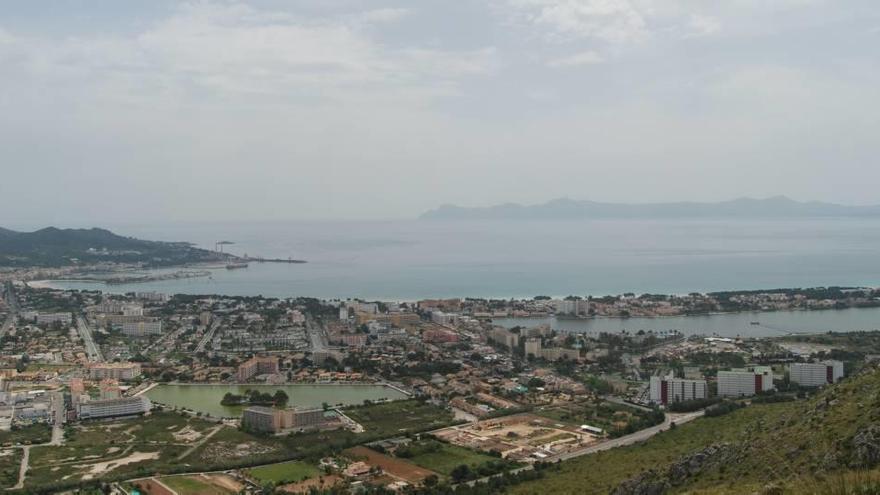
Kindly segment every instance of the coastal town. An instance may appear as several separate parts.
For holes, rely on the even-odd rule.
[[[859,341],[792,334],[769,338],[726,337],[650,331],[592,334],[561,331],[544,324],[500,325],[505,321],[528,322],[530,317],[583,318],[681,315],[728,311],[818,310],[876,306],[880,292],[867,288],[822,288],[667,296],[624,294],[619,296],[554,298],[538,296],[528,300],[439,299],[410,302],[167,294],[148,292],[119,294],[46,288],[6,276],[0,296],[0,486],[37,493],[84,489],[127,494],[376,492],[437,493],[533,479],[554,463],[641,441],[677,425],[763,401],[804,400],[820,388],[840,381],[880,355],[871,333]]]

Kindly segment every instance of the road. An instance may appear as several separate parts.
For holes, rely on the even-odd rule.
[[[326,346],[322,335],[322,331],[314,322],[310,317],[306,322],[306,328],[310,338],[311,344],[311,351],[316,352],[323,351]]]
[[[18,481],[17,482],[13,489],[19,489],[23,488],[26,475],[29,465],[29,460],[30,450],[31,446],[23,446],[23,457],[20,466]]]
[[[64,435],[65,411],[64,395],[59,392],[53,392],[50,397],[50,408],[53,418],[52,439],[51,437],[50,445],[60,445],[63,443]]]
[[[85,318],[81,316],[77,316],[77,324],[80,335],[84,341],[84,345],[89,362],[102,362],[103,358],[98,347],[97,346],[94,341],[91,328]]]
[[[14,325],[18,310],[17,298],[16,297],[11,283],[6,283],[6,302],[9,312],[5,321],[0,329],[0,338],[6,335],[10,328]]]
[[[631,434],[588,446],[581,449],[548,457],[543,462],[553,462],[564,461],[583,456],[592,454],[611,449],[635,444],[646,440],[661,432],[669,429],[672,423],[679,425],[686,423],[703,416],[704,411],[696,411],[696,412],[680,414],[666,414],[666,418],[663,423]],[[468,486],[474,486],[478,483],[483,483],[494,477],[502,475],[498,474],[467,482]],[[507,472],[513,474],[534,469],[532,465],[528,465],[521,468]]]
[[[626,446],[641,442],[646,440],[661,432],[669,429],[672,423],[678,425],[686,423],[703,416],[704,411],[696,411],[696,412],[681,414],[671,414],[667,413],[665,421],[658,425],[621,437],[613,439],[578,450],[553,456],[546,460],[553,462],[563,460],[568,460],[573,458],[619,447]]]
[[[214,335],[216,331],[220,325],[220,320],[213,322],[208,330],[204,334],[202,338],[198,344],[195,350],[196,353],[204,352],[206,345],[212,340]]]

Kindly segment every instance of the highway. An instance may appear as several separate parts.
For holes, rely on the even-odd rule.
[[[326,347],[321,328],[309,317],[306,321],[306,329],[309,335],[311,344],[311,352],[317,352],[324,351]]]
[[[196,353],[204,352],[207,345],[213,338],[216,331],[220,326],[220,320],[216,319],[211,325],[209,329],[205,332],[202,338],[199,342],[195,350]]]
[[[11,283],[7,283],[5,293],[6,304],[9,312],[5,321],[0,329],[0,338],[6,335],[10,328],[14,325],[18,310],[17,300]]]
[[[91,328],[86,320],[83,316],[77,316],[77,325],[79,333],[83,340],[87,356],[90,362],[102,362],[103,358],[98,347],[94,341]]]

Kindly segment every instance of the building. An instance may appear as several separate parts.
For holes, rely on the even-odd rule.
[[[72,322],[72,318],[71,313],[40,313],[36,315],[35,320],[37,324],[52,324],[58,322],[65,325],[70,325]]]
[[[202,311],[199,316],[200,325],[205,326],[206,326],[210,325],[213,319],[213,314],[209,311]]]
[[[131,380],[137,378],[141,373],[141,365],[138,363],[130,363],[93,363],[88,366],[89,376],[91,380],[113,379],[120,380]]]
[[[590,305],[589,301],[580,299],[567,299],[563,300],[556,300],[552,302],[558,315],[570,315],[572,316],[585,315],[589,313]]]
[[[124,335],[136,337],[144,337],[152,335],[162,335],[162,320],[144,320],[146,321],[128,322],[122,323],[122,332]]]
[[[545,348],[540,351],[540,356],[545,360],[553,362],[561,360],[565,360],[574,361],[580,359],[580,351],[576,349],[569,349],[556,347],[554,348]]]
[[[242,426],[245,430],[250,431],[276,433],[291,429],[307,429],[324,427],[334,424],[339,424],[338,418],[334,412],[321,409],[300,409],[294,408],[282,409],[260,406],[253,406],[245,409],[242,418]]]
[[[498,344],[503,345],[512,350],[518,347],[519,343],[519,334],[512,332],[506,328],[502,327],[494,327],[490,332],[489,339]]]
[[[708,388],[706,380],[696,380],[675,378],[672,374],[665,377],[652,376],[650,380],[650,386],[649,395],[651,403],[666,405],[677,402],[700,399],[704,399],[708,397]]]
[[[758,393],[765,392],[773,389],[773,375],[772,370],[768,367],[759,367],[750,370],[746,369],[742,369],[727,371],[718,371],[717,377],[718,383],[718,395],[722,397],[739,397],[756,395]]]
[[[457,342],[459,339],[458,334],[453,331],[441,328],[434,328],[423,331],[421,336],[423,341],[427,343],[448,343]]]
[[[279,372],[278,359],[274,357],[268,356],[266,357],[254,357],[247,361],[239,365],[237,372],[237,377],[238,381],[243,382],[247,381],[255,376],[263,374],[276,374]]]
[[[120,398],[101,400],[95,400],[81,401],[78,406],[78,415],[80,420],[115,417],[139,415],[149,412],[152,406],[150,400],[144,395],[134,397]]]
[[[841,379],[844,375],[844,367],[842,362],[831,360],[817,363],[791,363],[789,366],[789,373],[790,381],[801,386],[810,387],[822,386],[835,383]]]
[[[526,358],[532,357],[535,358],[539,358],[543,355],[541,354],[542,346],[542,342],[540,338],[530,338],[525,341],[524,346],[524,353]]]

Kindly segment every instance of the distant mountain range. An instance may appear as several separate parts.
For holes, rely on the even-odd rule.
[[[463,207],[452,205],[444,205],[424,213],[419,218],[425,220],[479,220],[494,219],[517,220],[590,219],[610,219],[703,218],[744,218],[753,219],[831,217],[880,217],[880,206],[848,206],[814,201],[810,202],[799,202],[783,196],[762,199],[742,198],[715,203],[681,202],[636,204],[608,203],[563,198],[536,205],[526,205],[511,203],[485,207]]]
[[[52,226],[32,232],[21,232],[0,228],[0,266],[31,266],[54,267],[97,262],[141,263],[151,266],[168,266],[199,262],[228,260],[236,257],[230,255],[198,248],[186,242],[172,242],[150,241],[116,235],[111,231],[97,228],[85,229],[59,229]]]

